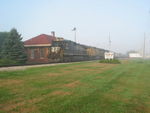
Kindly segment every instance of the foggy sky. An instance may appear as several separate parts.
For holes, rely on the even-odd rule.
[[[50,34],[52,30],[56,32],[56,36],[63,37],[66,39],[74,41],[74,34],[72,30],[75,26],[77,29],[77,42],[88,45],[95,46],[101,48],[108,49],[108,44],[109,40],[108,35],[110,31],[112,44],[111,49],[114,51],[124,53],[129,50],[133,50],[142,51],[144,32],[146,33],[146,44],[147,52],[150,53],[150,0],[0,0],[0,31],[8,31],[14,27],[22,34],[24,40],[34,37],[40,34]]]

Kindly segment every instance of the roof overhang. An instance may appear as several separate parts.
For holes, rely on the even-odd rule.
[[[36,44],[32,45],[24,45],[24,47],[44,47],[51,46],[51,44]]]

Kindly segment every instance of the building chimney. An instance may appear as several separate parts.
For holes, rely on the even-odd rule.
[[[55,32],[53,30],[51,33],[54,38],[55,36]]]

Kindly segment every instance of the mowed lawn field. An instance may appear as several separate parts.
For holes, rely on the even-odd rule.
[[[0,113],[150,113],[150,61],[146,60],[135,60],[131,61],[122,61],[122,64],[102,64],[97,61],[91,62],[86,62],[67,64],[63,64],[54,66],[33,68],[23,70],[7,72],[0,72]]]

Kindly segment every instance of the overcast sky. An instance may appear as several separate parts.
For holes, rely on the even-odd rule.
[[[142,50],[143,42],[144,32],[146,32],[146,41],[147,52],[150,52],[150,0],[0,0],[0,31],[8,31],[14,27],[22,34],[24,40],[34,37],[40,34],[49,34],[53,31],[55,31],[57,36],[74,41],[74,34],[72,30],[75,26],[77,29],[77,42],[84,44],[98,47],[108,49],[108,35],[110,31],[111,37],[112,45],[111,49],[114,51],[123,53],[129,50]]]

